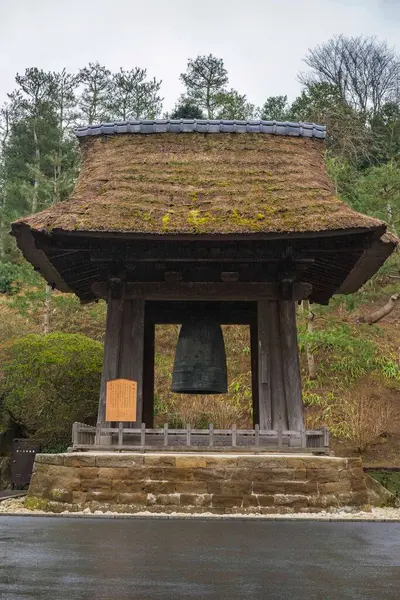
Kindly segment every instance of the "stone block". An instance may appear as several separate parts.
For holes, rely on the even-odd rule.
[[[341,506],[355,506],[362,507],[368,503],[368,494],[366,489],[363,491],[342,493],[338,495],[338,499]]]
[[[253,494],[244,494],[243,497],[243,506],[244,508],[253,507],[258,507],[259,503],[258,496]]]
[[[144,458],[144,465],[147,466],[165,467],[169,466],[174,467],[176,464],[175,456],[163,455],[152,456],[146,455]]]
[[[195,481],[210,481],[222,479],[226,479],[229,475],[226,469],[201,468],[195,468],[191,472]]]
[[[130,470],[125,467],[118,468],[120,467],[101,467],[98,469],[100,478],[109,479],[127,479],[130,474]]]
[[[64,455],[62,454],[36,454],[35,459],[35,463],[37,464],[60,465],[64,465]]]
[[[308,469],[331,469],[340,471],[347,468],[347,459],[327,456],[311,456],[303,458],[304,466]]]
[[[273,494],[277,493],[288,494],[302,494],[317,493],[317,486],[315,482],[299,481],[266,481],[253,482],[252,492],[256,494]]]
[[[167,494],[175,492],[175,482],[167,481],[147,481],[142,484],[142,491],[149,493],[162,493]]]
[[[140,466],[133,468],[129,469],[128,474],[128,478],[133,481],[159,480],[164,480],[168,478],[165,475],[165,469],[160,467],[141,467]]]
[[[206,468],[206,458],[202,456],[195,456],[197,455],[189,456],[182,456],[176,455],[176,467],[179,468],[191,469],[200,468]]]
[[[237,468],[238,458],[236,457],[227,457],[225,456],[221,457],[217,455],[215,456],[206,456],[206,468]]]
[[[251,456],[239,456],[237,459],[238,468],[253,469],[260,469],[260,468],[269,470],[274,469],[292,469],[305,468],[305,464],[303,456],[300,458],[288,456],[255,455]]]
[[[268,481],[272,482],[291,481],[306,480],[306,475],[307,471],[303,468],[293,469],[279,469],[275,468],[271,469],[264,469],[260,468],[250,472],[248,476],[255,482],[261,482]]]
[[[155,504],[162,505],[170,505],[179,506],[180,502],[180,494],[174,493],[170,493],[172,494],[166,493],[168,494],[156,494],[155,497]]]
[[[81,467],[96,466],[96,455],[88,455],[84,453],[80,453],[78,454],[64,455],[64,465],[67,467]]]
[[[99,473],[99,469],[96,467],[80,467],[77,471],[77,475],[82,479],[92,479],[97,477]]]
[[[138,492],[140,493],[119,493],[117,497],[117,502],[121,504],[127,504],[145,506],[147,505],[147,494]]]
[[[166,467],[163,471],[162,479],[171,480],[178,482],[188,482],[194,480],[194,470],[191,469],[181,468]]]
[[[110,490],[92,490],[87,492],[87,501],[96,501],[101,503],[106,502],[112,502],[116,500],[116,493]]]
[[[144,465],[144,459],[143,455],[132,455],[128,456],[119,454],[115,454],[111,455],[96,455],[96,466],[100,467],[113,468],[131,468]]]
[[[85,492],[81,491],[76,491],[72,492],[72,503],[75,504],[84,505],[86,501],[86,497],[87,495]]]
[[[80,483],[80,490],[84,492],[90,491],[91,490],[96,489],[97,476],[96,478],[88,479],[82,479]]]
[[[111,489],[112,481],[112,480],[108,478],[104,478],[99,476],[96,480],[95,485],[97,489],[107,490]]]
[[[343,493],[351,491],[350,481],[343,480],[336,482],[318,483],[318,492],[323,495],[326,494],[336,494]]]
[[[243,502],[243,495],[219,494],[212,494],[212,506],[218,508],[241,507]]]
[[[51,489],[52,484],[52,480],[45,475],[40,473],[34,472],[32,475],[29,487],[29,495],[40,497],[45,496],[48,489]]]
[[[129,480],[123,480],[117,479],[119,480],[111,480],[111,489],[117,492],[124,493],[136,493],[141,492],[142,488],[142,484],[143,483]]]
[[[267,515],[274,514],[286,514],[290,512],[293,512],[290,508],[286,507],[268,506],[267,504],[267,506],[259,508],[259,513],[264,515],[267,514]]]
[[[233,480],[217,480],[208,482],[208,492],[211,494],[230,494],[235,495],[246,494],[250,494],[252,490],[252,486],[251,482],[247,481]]]
[[[51,501],[68,503],[72,503],[73,497],[73,492],[64,488],[51,488],[53,489],[49,490],[46,496]]]
[[[307,469],[306,473],[306,477],[308,481],[315,481],[319,483],[338,482],[340,479],[340,470],[332,468],[322,469]]]
[[[308,499],[306,496],[298,494],[274,494],[274,504],[277,506],[295,506],[299,508],[299,509],[303,506],[308,506]]]
[[[273,506],[274,504],[274,495],[268,494],[260,494],[256,496],[259,506],[264,507]]]
[[[324,508],[338,507],[339,505],[338,497],[334,494],[328,493],[326,494],[316,495],[312,495],[308,497],[308,502],[311,507],[319,508],[323,509]]]
[[[180,504],[183,506],[203,507],[207,507],[211,506],[212,500],[212,496],[209,494],[180,494]]]
[[[176,481],[176,492],[180,493],[184,493],[193,494],[200,493],[200,494],[208,492],[208,486],[207,482],[203,481]]]

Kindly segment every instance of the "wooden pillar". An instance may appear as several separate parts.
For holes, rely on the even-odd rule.
[[[250,342],[251,364],[252,393],[253,426],[259,425],[260,421],[259,410],[259,379],[258,366],[259,362],[258,357],[258,330],[257,321],[250,322]]]
[[[261,429],[272,429],[272,415],[271,392],[269,344],[268,339],[268,325],[270,317],[270,301],[266,300],[262,300],[258,302],[257,313],[258,349],[258,394],[259,406],[258,410],[259,424]]]
[[[145,315],[144,336],[144,347],[143,370],[143,421],[146,425],[147,428],[152,428],[154,424],[154,382],[155,340],[155,324],[147,321]]]
[[[259,424],[262,429],[292,429],[298,431],[304,429],[304,422],[299,362],[297,342],[297,334],[294,302],[285,300],[260,300],[258,304],[258,333],[259,389]]]
[[[132,427],[140,426],[142,421],[143,401],[143,359],[144,317],[144,300],[127,300],[123,298],[114,298],[110,295],[108,300],[107,307],[106,333],[105,337],[103,366],[97,424],[105,425],[106,409],[106,387],[107,381],[119,378],[124,378],[137,381],[137,408],[136,421],[132,422]]]
[[[285,300],[280,302],[280,321],[282,352],[282,362],[284,365],[284,381],[288,423],[289,429],[296,430],[300,430],[304,428],[304,415],[302,395],[300,369],[297,338],[296,315],[295,302]]]

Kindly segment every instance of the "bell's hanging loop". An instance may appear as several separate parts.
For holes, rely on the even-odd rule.
[[[186,321],[181,328],[176,349],[172,381],[172,392],[187,394],[222,394],[227,392],[227,372],[225,348],[221,326],[215,320],[204,318],[197,321]]]

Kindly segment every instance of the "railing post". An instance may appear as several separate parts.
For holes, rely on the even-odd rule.
[[[213,447],[214,443],[214,426],[211,422],[209,425],[209,447]]]
[[[255,446],[258,447],[259,447],[260,443],[260,428],[259,424],[256,424],[255,427]]]
[[[141,423],[141,446],[144,447],[145,445],[146,427],[145,423]]]
[[[167,447],[168,445],[168,423],[165,423],[164,426],[164,446]]]
[[[123,430],[124,426],[123,422],[119,422],[118,427],[118,446],[121,447],[122,447],[123,443]]]
[[[188,424],[186,426],[186,444],[189,448],[191,445],[191,426],[192,425]]]
[[[325,450],[328,451],[329,447],[329,431],[328,427],[324,427],[323,430],[323,434],[324,434],[323,438],[323,442]]]
[[[96,427],[95,440],[95,445],[100,445],[101,433],[101,427],[100,423],[97,423]]]
[[[277,436],[277,442],[278,448],[282,448],[283,442],[283,427],[281,418],[280,418],[278,423]]]
[[[72,428],[72,443],[73,447],[77,446],[79,443],[79,424],[78,422],[74,422]]]
[[[304,428],[300,431],[301,441],[301,448],[306,448],[307,446],[307,438],[306,431]]]
[[[236,447],[237,443],[237,428],[236,424],[233,424],[232,427],[232,447]]]

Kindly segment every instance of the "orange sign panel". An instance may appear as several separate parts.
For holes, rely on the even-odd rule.
[[[107,382],[106,395],[106,421],[129,422],[136,421],[137,405],[137,382],[135,381],[124,379],[116,379]]]

